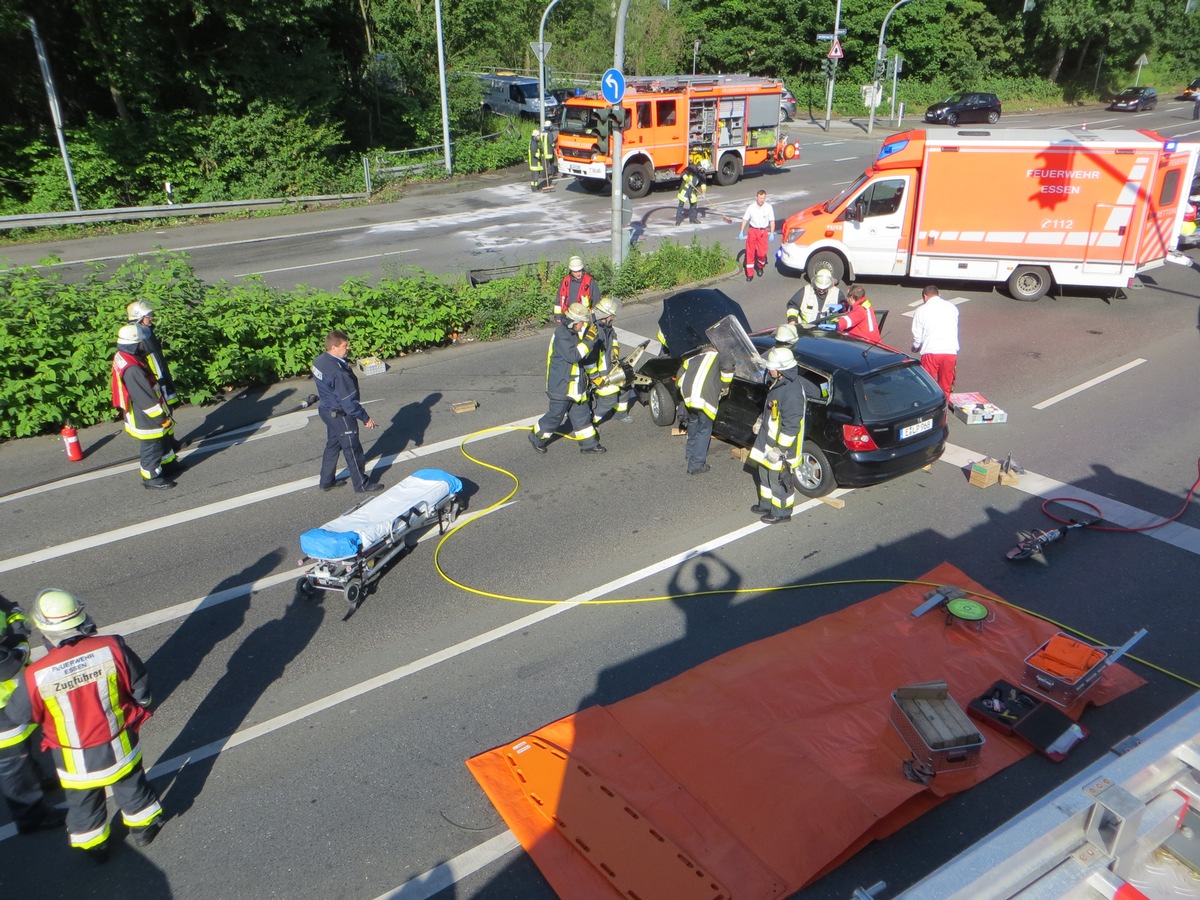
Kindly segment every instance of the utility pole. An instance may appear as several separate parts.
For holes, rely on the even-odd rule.
[[[615,121],[610,134],[610,147],[613,159],[612,169],[611,238],[611,261],[614,269],[619,269],[624,259],[624,239],[622,219],[623,177],[623,130]],[[627,14],[630,0],[621,0],[617,13],[613,69],[623,73],[625,31]]]
[[[884,19],[880,32],[874,71],[872,89],[874,93],[873,100],[880,98],[881,82],[886,70],[886,57],[885,40],[886,30],[891,17],[900,7],[906,4],[912,0],[900,0],[891,7]],[[873,103],[870,108],[868,135],[872,135],[875,118],[876,103]]]
[[[58,98],[49,63],[48,57],[34,18],[30,16],[28,20],[31,29],[40,68],[49,103],[60,151],[63,161],[75,211],[80,212],[81,208],[67,148]]]
[[[449,125],[445,59],[441,7],[441,0],[435,0],[436,33],[437,41],[441,113],[443,132],[445,169],[448,175],[452,173],[451,148]]]
[[[538,82],[539,112],[540,118],[536,128],[540,130],[546,117],[545,102],[546,93],[545,74],[545,59],[550,47],[544,42],[544,35],[546,22],[551,9],[561,0],[552,0],[543,13],[539,27],[538,42],[534,49],[539,62],[539,78]]]

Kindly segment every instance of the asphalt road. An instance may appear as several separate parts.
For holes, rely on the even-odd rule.
[[[26,601],[48,584],[76,590],[100,624],[125,634],[150,667],[160,708],[143,733],[145,752],[171,819],[157,841],[143,852],[121,841],[102,877],[69,854],[62,833],[19,838],[0,825],[0,863],[6,894],[71,898],[124,896],[132,883],[152,897],[534,898],[553,896],[469,775],[463,760],[584,707],[630,696],[731,649],[804,623],[880,592],[871,584],[591,608],[528,605],[485,595],[562,599],[668,595],[709,583],[745,588],[852,579],[913,579],[948,560],[1000,596],[1113,644],[1147,627],[1136,653],[1167,672],[1134,665],[1148,685],[1086,717],[1092,736],[1062,765],[1033,756],[949,801],[800,893],[805,898],[845,898],[858,886],[886,880],[890,897],[1190,694],[1200,674],[1191,601],[1200,537],[1194,503],[1175,526],[1143,534],[1086,532],[1048,549],[1045,565],[1004,560],[1019,530],[1048,526],[1037,497],[1020,488],[973,488],[958,467],[962,459],[1006,455],[1121,517],[1130,509],[1171,517],[1197,476],[1200,270],[1167,265],[1116,299],[1082,291],[1026,305],[971,285],[943,284],[944,295],[963,302],[959,387],[982,392],[1010,413],[1006,425],[952,427],[947,461],[879,487],[847,493],[843,510],[812,503],[787,527],[766,528],[746,511],[755,498],[752,476],[715,443],[708,476],[685,475],[682,444],[637,409],[635,424],[604,427],[605,457],[582,457],[561,443],[537,457],[519,432],[485,432],[468,452],[519,479],[514,497],[447,541],[437,560],[448,575],[482,594],[453,587],[437,573],[431,539],[395,564],[352,618],[337,595],[313,602],[294,591],[299,534],[341,513],[353,498],[314,489],[324,431],[310,409],[293,411],[312,385],[302,380],[232,396],[218,407],[182,410],[179,432],[193,452],[174,492],[144,493],[127,459],[136,448],[111,425],[82,434],[87,461],[66,463],[56,437],[0,445],[0,591]],[[371,463],[388,484],[425,465],[462,476],[470,514],[487,510],[513,490],[512,477],[466,460],[458,449],[465,436],[542,414],[545,332],[494,343],[469,343],[395,360],[388,373],[361,382],[380,431],[364,433]],[[223,247],[206,265],[239,268],[238,254],[316,261],[368,249],[332,247],[334,213],[246,223],[246,228],[326,235]],[[862,169],[872,144],[849,136],[805,152],[806,168],[768,177],[819,194]],[[749,285],[737,277],[720,284],[760,327],[776,324],[797,282],[774,273]],[[908,318],[920,285],[866,282],[875,306],[890,310],[884,340],[906,347]],[[654,335],[659,308],[650,300],[627,306],[618,324],[633,335]],[[424,203],[503,206],[493,184]],[[581,225],[536,247],[556,259],[583,243]],[[191,246],[234,237],[224,225],[170,235]],[[1156,114],[1182,134],[1192,123],[1166,103]],[[388,212],[396,223],[421,217],[403,200]],[[452,402],[478,400],[476,411],[455,416]],[[725,193],[710,190],[710,203],[737,206]],[[677,562],[699,546],[705,556]],[[373,208],[335,215],[379,215]]]

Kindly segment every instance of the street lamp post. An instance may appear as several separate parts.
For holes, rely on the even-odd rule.
[[[888,24],[892,15],[902,6],[906,4],[912,0],[901,0],[895,3],[886,15],[880,30],[875,69],[873,76],[872,90],[873,94],[871,100],[875,101],[880,95],[880,79],[879,74],[881,63],[886,64],[885,37]],[[870,110],[868,129],[868,136],[872,135],[876,106],[873,101]]]
[[[450,133],[449,126],[445,60],[441,8],[440,0],[435,0],[436,34],[437,40],[441,112],[443,132],[445,166],[447,174],[452,173]]]
[[[698,54],[701,44],[701,39],[695,39],[694,43],[693,66],[693,75],[697,75],[697,62]]]
[[[544,107],[546,94],[545,75],[545,66],[546,48],[544,38],[545,27],[548,16],[551,10],[561,0],[552,0],[545,9],[540,22],[538,38],[538,45],[539,75],[538,86],[539,94],[538,98],[539,108],[539,114],[542,120],[538,122],[538,129],[542,128],[542,122],[546,117],[546,111]]]
[[[830,126],[832,105],[834,93],[834,87],[836,80],[836,67],[827,82],[827,100],[824,123],[824,129],[827,134]],[[835,12],[835,20],[833,32],[833,36],[834,44],[837,45],[840,25],[841,0],[837,0]],[[836,58],[834,62],[836,64]]]

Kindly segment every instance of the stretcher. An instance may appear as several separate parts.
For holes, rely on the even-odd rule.
[[[300,565],[312,563],[299,580],[298,588],[306,594],[320,590],[342,592],[351,608],[357,608],[367,587],[380,577],[390,562],[409,547],[408,535],[436,521],[442,534],[455,520],[460,510],[458,497],[463,485],[456,476],[438,469],[420,469],[386,491],[358,504],[340,516],[300,535],[301,550],[305,555],[299,561]]]

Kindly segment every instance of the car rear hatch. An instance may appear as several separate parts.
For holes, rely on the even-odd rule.
[[[946,419],[946,397],[929,375],[913,360],[860,376],[854,383],[863,426],[878,449],[888,456],[903,452],[915,443],[923,443],[944,435]]]

